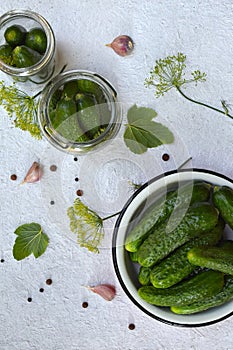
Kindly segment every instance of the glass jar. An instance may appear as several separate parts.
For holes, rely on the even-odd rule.
[[[48,22],[40,15],[34,12],[27,10],[13,10],[6,13],[0,17],[0,45],[5,45],[6,43],[4,36],[5,30],[13,25],[22,26],[27,32],[33,28],[39,28],[44,30],[47,40],[47,46],[45,52],[41,56],[39,61],[27,67],[19,68],[7,64],[2,60],[0,58],[0,70],[11,76],[14,80],[22,82],[27,81],[31,81],[38,84],[44,83],[51,78],[54,72],[55,68],[55,53],[56,49],[54,33]]]
[[[120,129],[122,116],[120,105],[117,101],[117,93],[111,84],[104,78],[98,74],[92,72],[81,70],[72,70],[60,74],[51,80],[45,87],[42,92],[38,107],[38,119],[42,133],[49,142],[58,149],[73,154],[83,154],[95,150],[103,145],[114,137]],[[57,127],[54,122],[56,117],[63,120],[57,105],[61,104],[60,100],[71,102],[73,108],[75,98],[80,95],[85,99],[94,96],[95,100],[95,104],[90,107],[86,106],[85,112],[83,116],[84,108],[80,111],[72,110],[71,114],[64,117],[64,121]],[[84,130],[81,121],[80,123],[80,112],[82,117],[85,117],[84,124],[87,119],[95,113],[100,113],[100,123],[99,128],[95,124],[93,129],[97,128],[96,136],[89,138],[88,134],[90,130]],[[74,96],[69,96],[70,92],[64,93],[67,83],[71,83],[72,87],[72,82],[78,86],[78,90],[73,93]],[[83,135],[77,139],[78,134],[76,133],[77,127],[83,130]],[[95,92],[99,92],[97,98]],[[53,105],[56,100],[56,106]],[[100,97],[101,101],[97,101]],[[84,106],[86,104],[82,101]],[[64,105],[62,110],[64,112]],[[94,86],[94,90],[91,88]]]

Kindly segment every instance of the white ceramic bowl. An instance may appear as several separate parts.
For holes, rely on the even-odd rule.
[[[116,274],[123,289],[132,302],[145,313],[153,318],[165,323],[175,326],[194,327],[203,326],[218,322],[232,315],[233,315],[233,300],[220,306],[198,313],[190,315],[178,315],[171,312],[169,308],[156,307],[145,302],[139,297],[137,291],[139,284],[137,278],[139,266],[131,261],[128,253],[124,247],[124,242],[129,230],[139,219],[145,205],[154,201],[169,189],[187,181],[196,180],[202,180],[209,183],[217,185],[224,185],[233,188],[233,180],[230,179],[220,174],[205,170],[195,169],[176,172],[176,171],[169,172],[153,179],[139,189],[127,202],[118,218],[114,229],[112,250],[113,256],[113,261]],[[227,225],[224,234],[226,238],[233,239],[233,233]]]

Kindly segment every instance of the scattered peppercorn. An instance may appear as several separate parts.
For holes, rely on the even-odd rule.
[[[75,181],[78,182],[79,180],[78,176],[77,178],[76,176]]]
[[[56,203],[52,200],[51,202],[50,200],[50,204],[53,205]]]
[[[27,300],[28,302],[32,302],[32,298],[30,296]]]
[[[2,264],[3,263],[6,261],[3,259],[0,260]]]
[[[44,288],[40,288],[39,290],[42,294],[44,292]]]
[[[79,190],[76,191],[77,196],[82,196],[83,195],[83,191],[79,189]]]
[[[131,323],[131,325],[130,323],[128,327],[130,330],[134,330],[135,329],[135,325]]]
[[[51,171],[54,172],[57,170],[57,166],[55,165],[51,165],[50,168]]]
[[[74,161],[78,161],[78,158],[76,157],[74,157]]]
[[[83,302],[82,305],[83,308],[87,308],[88,306],[88,302]]]
[[[170,158],[170,156],[169,155],[165,153],[166,154],[163,154],[162,158],[164,161],[168,161]]]
[[[12,181],[15,181],[17,179],[17,175],[16,174],[12,174],[10,178],[11,178]]]
[[[47,279],[46,282],[47,285],[51,285],[52,283],[52,279]]]

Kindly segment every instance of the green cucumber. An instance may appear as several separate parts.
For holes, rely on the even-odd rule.
[[[105,95],[101,86],[94,82],[90,80],[86,79],[82,79],[78,80],[78,88],[79,92],[86,94],[90,94],[94,96],[97,104],[99,105],[98,108],[100,117],[101,125],[102,128],[105,129],[109,123],[111,119],[111,112],[108,106],[107,100]]]
[[[188,305],[174,306],[171,307],[171,311],[177,314],[191,314],[207,310],[208,309],[214,307],[219,306],[229,301],[233,298],[233,276],[229,275],[225,275],[225,283],[222,290],[218,293],[212,296]]]
[[[194,185],[188,184],[178,188],[178,190],[168,192],[165,201],[164,198],[160,199],[151,205],[137,225],[130,231],[126,239],[125,244],[125,249],[129,251],[134,252],[138,250],[140,245],[148,236],[152,228],[158,227],[161,223],[165,221],[175,208],[181,204],[185,207],[195,202],[200,202],[209,200],[210,190],[211,186],[206,183],[194,183]]]
[[[77,81],[78,87],[78,91],[85,94],[91,94],[95,96],[97,103],[106,103],[106,99],[102,89],[100,85],[99,85],[93,81],[86,79],[80,79]]]
[[[224,245],[217,247],[197,247],[193,248],[188,252],[187,256],[190,263],[197,266],[208,268],[226,273],[227,274],[233,275],[233,249],[230,249],[228,245],[225,249]]]
[[[0,59],[5,63],[8,65],[12,65],[12,48],[9,44],[5,44],[0,46]]]
[[[137,253],[138,252],[129,252],[130,260],[135,263],[137,263],[138,262]]]
[[[55,110],[57,105],[57,104],[61,98],[62,94],[62,90],[58,89],[57,90],[56,89],[54,93],[53,93],[49,103],[49,111]]]
[[[68,98],[63,98],[59,100],[56,105],[56,112],[53,118],[54,119],[50,118],[51,122],[54,128],[56,129],[68,118],[76,113],[76,105],[74,101],[72,99]]]
[[[71,80],[64,84],[62,93],[63,97],[75,98],[75,97],[79,90],[78,89],[78,81],[76,78],[75,80]]]
[[[67,97],[63,97],[57,102],[56,107],[55,113],[50,113],[50,119],[53,126],[63,137],[72,142],[84,142],[89,140],[85,133],[81,128],[78,122],[76,104],[74,100]]]
[[[193,303],[204,299],[212,296],[218,293],[223,289],[224,283],[224,274],[220,272],[214,271],[208,270],[210,271],[203,271],[195,276],[176,285],[169,288],[164,289],[156,288],[152,286],[144,286],[139,288],[138,293],[141,298],[147,302],[154,305],[161,306],[174,306],[185,305]]]
[[[25,39],[25,45],[30,48],[34,50],[35,50],[41,54],[44,54],[46,50],[47,46],[47,37],[44,30],[41,28],[36,27],[29,30],[29,32],[27,32]]]
[[[23,46],[16,46],[12,52],[12,64],[18,68],[23,68],[31,66],[35,64],[42,59],[42,55],[40,54],[36,51],[31,49],[26,46],[22,45]]]
[[[146,285],[150,285],[151,283],[150,278],[151,268],[141,266],[139,271],[138,278],[139,281],[141,285],[145,286]]]
[[[187,254],[190,249],[194,247],[200,246],[204,246],[215,245],[220,239],[222,235],[225,224],[223,220],[219,220],[218,225],[209,232],[205,233],[199,237],[194,238],[175,250],[175,251],[157,265],[155,265],[151,271],[150,276],[150,280],[153,286],[157,288],[166,288],[170,287],[179,282],[195,271],[196,267],[189,262],[187,258]]]
[[[233,189],[230,188],[226,186],[218,187],[220,186],[216,186],[214,187],[213,196],[213,202],[215,206],[219,210],[220,214],[229,226],[233,229]]]
[[[24,43],[24,42],[27,30],[22,26],[20,25],[12,25],[5,30],[4,35],[6,42],[13,47],[14,47],[25,44]]]
[[[75,96],[75,100],[77,101],[78,120],[81,128],[87,134],[90,139],[94,139],[100,129],[101,124],[99,112],[96,103],[95,99],[90,95],[86,95],[79,93]]]
[[[147,237],[138,250],[138,261],[142,266],[149,267],[153,266],[167,256],[177,248],[193,238],[202,234],[203,233],[213,229],[216,225],[218,221],[218,210],[208,203],[197,203],[196,205],[189,208],[184,216],[184,210],[177,210],[176,215],[171,218],[168,223],[164,223],[156,229]]]

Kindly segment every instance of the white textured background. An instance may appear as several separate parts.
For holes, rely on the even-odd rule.
[[[156,109],[160,119],[176,133],[176,142],[169,147],[165,146],[147,153],[145,157],[135,157],[123,146],[121,133],[109,148],[94,157],[90,155],[75,162],[73,158],[50,147],[45,140],[36,142],[28,134],[15,129],[1,109],[0,127],[0,257],[6,261],[0,264],[0,350],[69,350],[112,349],[116,350],[203,349],[229,350],[233,348],[233,317],[218,324],[198,329],[183,329],[162,324],[146,316],[131,303],[121,288],[115,276],[111,258],[111,237],[113,221],[107,227],[108,235],[98,256],[79,248],[69,230],[65,210],[74,200],[76,190],[80,188],[84,191],[83,200],[103,216],[120,209],[132,192],[127,184],[127,180],[142,182],[167,170],[173,169],[191,155],[193,159],[191,166],[214,170],[233,177],[232,150],[233,121],[202,107],[193,105],[172,91],[163,98],[155,100],[152,91],[144,87],[144,81],[156,59],[181,51],[187,55],[187,65],[192,69],[199,68],[207,73],[207,82],[187,89],[187,94],[220,107],[220,99],[233,102],[233,2],[229,0],[222,1],[194,0],[190,1],[172,0],[149,1],[95,0],[78,1],[72,0],[10,0],[1,2],[1,13],[16,8],[31,9],[43,15],[49,22],[54,30],[58,47],[59,67],[68,62],[68,68],[86,69],[100,73],[111,81],[119,93],[119,100],[126,104],[148,105]],[[51,241],[45,254],[36,261],[32,256],[19,263],[13,259],[12,249],[15,238],[14,231],[17,226],[30,221],[40,222]],[[136,43],[134,55],[122,59],[104,45],[120,34],[129,34]],[[117,297],[109,303],[81,286],[107,282],[116,284]],[[44,166],[44,177],[39,184],[19,186],[31,163],[39,159]],[[160,159],[165,150],[172,158],[166,163]],[[57,172],[53,173],[48,169],[52,163],[58,166]],[[53,284],[49,286],[45,285],[46,278],[52,278]],[[17,181],[10,181],[10,175],[16,173]],[[129,323],[135,323],[136,329],[128,330]],[[83,300],[90,304],[87,309],[82,308]],[[38,292],[41,287],[45,289],[44,293]],[[28,297],[32,297],[32,303],[27,302]],[[5,75],[1,74],[0,78],[7,80]],[[51,200],[55,200],[55,205],[50,205]],[[73,180],[78,176],[79,182]]]

